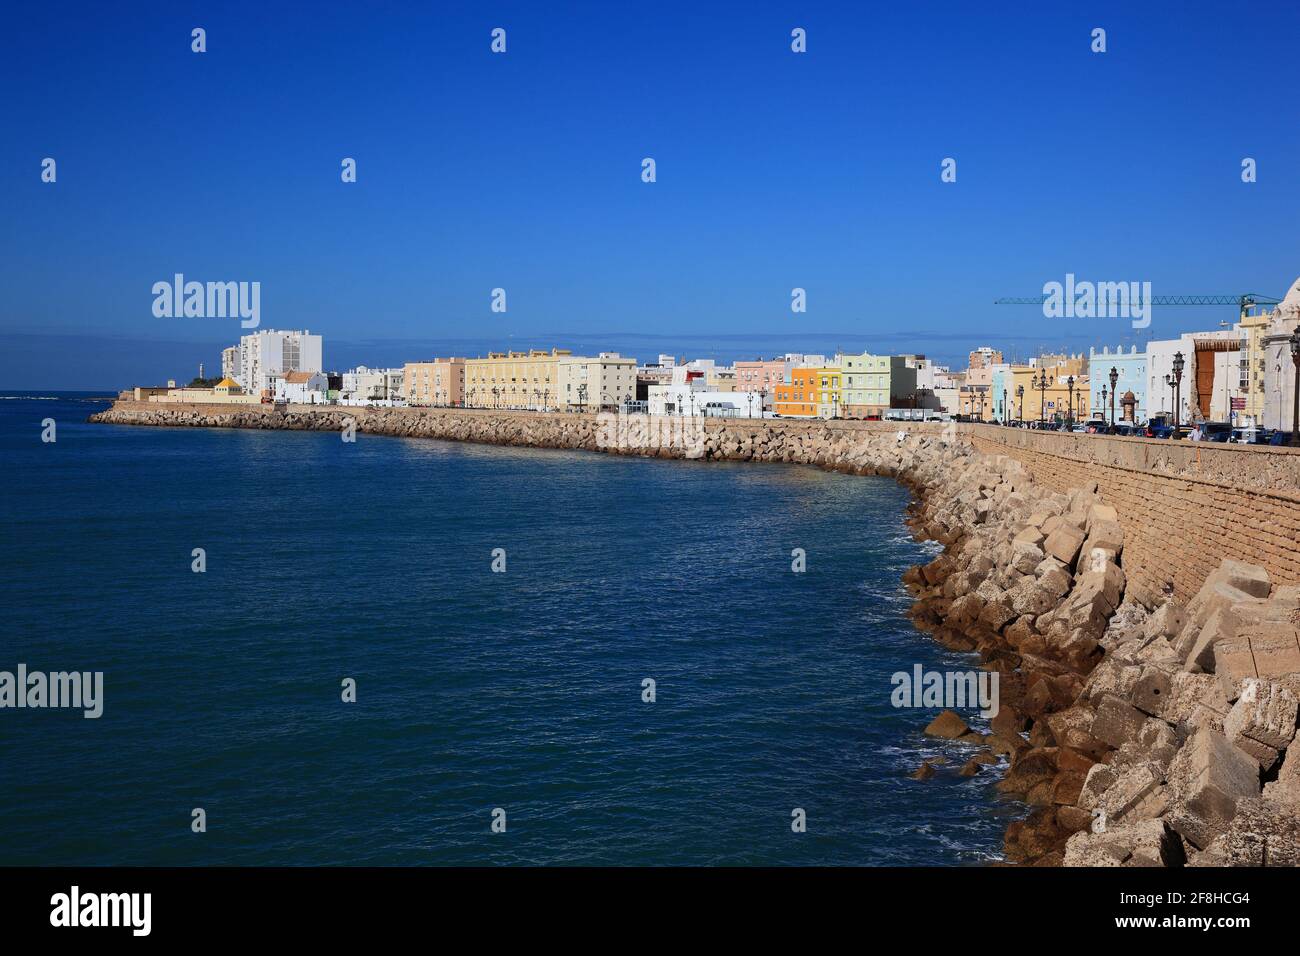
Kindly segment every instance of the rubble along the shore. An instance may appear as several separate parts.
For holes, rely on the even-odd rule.
[[[961,772],[974,774],[996,753],[1011,761],[998,788],[1032,806],[1029,816],[1008,826],[1004,852],[1011,863],[1075,866],[1300,865],[1300,747],[1293,748],[1300,683],[1300,587],[1275,587],[1262,569],[1226,559],[1185,607],[1172,600],[1152,609],[1126,599],[1123,528],[1093,484],[1062,494],[1045,490],[1015,459],[978,454],[965,442],[889,429],[833,430],[818,422],[728,420],[712,423],[690,442],[646,447],[593,416],[493,414],[333,408],[289,413],[116,405],[90,420],[121,424],[340,430],[354,420],[359,432],[675,458],[806,463],[849,473],[891,476],[915,490],[914,529],[945,546],[942,555],[904,575],[916,598],[912,618],[948,647],[976,652],[1000,674],[1001,706],[986,737],[970,731],[959,738],[981,748]]]

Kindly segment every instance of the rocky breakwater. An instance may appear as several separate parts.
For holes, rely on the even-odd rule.
[[[918,528],[946,545],[944,554],[906,576],[918,599],[914,617],[948,646],[976,651],[1000,673],[1001,707],[987,736],[936,722],[926,732],[969,741],[985,754],[1005,754],[1011,765],[998,787],[1033,807],[1028,817],[1009,826],[1005,840],[1007,860],[1044,866],[1300,865],[1300,746],[1288,750],[1296,732],[1300,666],[1300,587],[1274,588],[1262,569],[1226,559],[1186,607],[1169,600],[1152,609],[1125,598],[1124,533],[1114,512],[1090,485],[1061,495],[1034,485],[1015,462],[975,459],[943,494],[925,493],[915,516]]]

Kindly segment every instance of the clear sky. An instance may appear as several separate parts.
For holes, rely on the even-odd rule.
[[[260,281],[262,326],[322,332],[330,368],[522,347],[614,348],[646,360],[659,352],[727,358],[843,348],[922,353],[958,363],[979,344],[1020,352],[1133,341],[1126,319],[1045,319],[1040,309],[992,305],[998,295],[1037,295],[1048,280],[1151,281],[1154,294],[1282,294],[1300,272],[1299,6],[1293,3],[676,3],[521,4],[174,2],[8,4],[0,36],[3,130],[0,147],[0,389],[104,387],[188,378],[241,334],[237,319],[154,317],[152,284],[172,278]],[[1217,326],[1233,309],[1156,309],[1151,336]],[[807,289],[807,313],[790,312],[791,288]],[[357,159],[358,182],[340,182],[342,158]],[[489,51],[493,27],[508,31],[505,55]],[[492,288],[507,290],[508,313],[489,310]],[[193,27],[207,29],[207,53],[190,52]],[[1258,161],[1258,183],[1241,182],[1242,158]],[[1092,28],[1106,28],[1107,53],[1090,52]],[[42,158],[57,159],[57,183],[41,183]],[[792,28],[807,30],[807,54],[790,51]],[[940,182],[943,158],[957,159],[957,182]],[[657,183],[641,182],[642,158],[656,159]]]

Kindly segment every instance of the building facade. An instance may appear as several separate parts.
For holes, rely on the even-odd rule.
[[[1126,406],[1123,399],[1132,392],[1131,414],[1133,423],[1144,424],[1149,418],[1147,407],[1147,354],[1133,345],[1126,353],[1120,345],[1113,352],[1106,346],[1100,352],[1093,348],[1089,351],[1090,383],[1089,401],[1092,409],[1110,419],[1113,406],[1115,422],[1126,421]],[[1116,373],[1113,401],[1110,374],[1112,368]]]
[[[328,377],[320,372],[287,372],[273,377],[273,385],[276,401],[297,404],[323,404],[327,403]]]
[[[364,366],[359,366],[342,374],[339,401],[344,404],[360,405],[371,404],[395,404],[403,400],[404,368],[374,369]]]
[[[556,365],[557,381],[556,400],[552,405],[563,410],[573,411],[599,409],[614,409],[638,400],[637,389],[638,370],[635,359],[621,356],[618,352],[602,352],[596,357],[568,356],[560,357]]]
[[[242,336],[239,343],[238,374],[229,376],[250,393],[257,395],[269,390],[272,375],[293,371],[322,371],[322,341],[320,335],[313,335],[308,331],[282,331],[273,329]],[[223,373],[226,359],[223,353]]]
[[[1265,402],[1268,361],[1264,341],[1272,326],[1273,317],[1271,311],[1257,308],[1254,312],[1244,311],[1239,322],[1234,327],[1240,336],[1239,357],[1238,391],[1242,400],[1239,414],[1250,417],[1257,424],[1262,422]]]
[[[239,344],[222,350],[222,377],[237,383],[240,377],[241,367],[240,359],[241,351]]]
[[[791,383],[778,387],[774,403],[776,414],[787,417],[812,417],[829,418],[838,417],[841,412],[841,385],[842,369],[836,366],[798,367],[791,370]]]
[[[877,355],[869,353],[842,354],[838,360],[842,371],[841,384],[843,405],[842,416],[849,418],[880,418],[891,405],[891,357],[887,355]]]
[[[759,393],[766,409],[772,410],[777,386],[788,383],[792,366],[783,359],[765,360],[761,358],[750,361],[739,361],[735,362],[736,386],[738,391]]]
[[[559,400],[558,383],[558,360],[571,355],[570,350],[553,349],[543,350],[492,352],[486,357],[466,359],[465,399],[468,407],[488,408],[543,409],[554,407]]]
[[[452,357],[447,359],[437,358],[430,361],[406,363],[403,370],[403,391],[407,404],[415,406],[459,407],[464,405],[465,387],[466,359]]]
[[[1262,415],[1263,427],[1291,431],[1296,428],[1294,412],[1296,373],[1290,349],[1290,338],[1300,326],[1300,278],[1291,285],[1283,300],[1272,312],[1269,326],[1261,341],[1265,362],[1265,388]]]

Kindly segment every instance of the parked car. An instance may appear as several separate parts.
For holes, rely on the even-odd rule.
[[[1223,443],[1228,442],[1233,432],[1232,424],[1225,422],[1205,422],[1200,424],[1202,440]]]
[[[1152,438],[1167,439],[1172,437],[1174,432],[1173,426],[1167,419],[1162,416],[1157,416],[1148,421],[1145,431],[1145,437]]]

